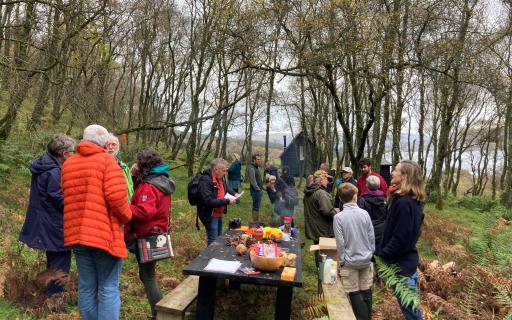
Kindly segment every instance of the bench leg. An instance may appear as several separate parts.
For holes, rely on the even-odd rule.
[[[216,296],[216,287],[217,279],[209,277],[200,277],[199,281],[197,301],[196,320],[214,320],[214,312]]]
[[[293,286],[279,286],[277,291],[277,295],[275,309],[275,320],[289,320],[291,316],[291,306],[293,294]]]

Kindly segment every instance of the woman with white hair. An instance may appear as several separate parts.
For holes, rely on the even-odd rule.
[[[379,248],[382,237],[384,226],[387,216],[388,211],[386,199],[383,192],[379,190],[380,184],[380,179],[375,176],[370,176],[366,178],[366,183],[369,191],[360,196],[357,202],[358,206],[362,209],[366,210],[369,214],[374,228],[375,238],[375,246]]]
[[[48,144],[46,153],[31,162],[30,169],[32,176],[29,203],[25,221],[20,234],[19,240],[32,248],[44,250],[47,258],[47,269],[57,269],[67,274],[70,268],[71,256],[71,249],[64,247],[63,224],[63,213],[64,199],[61,186],[61,171],[62,163],[74,153],[75,145],[75,140],[64,134],[56,134]],[[47,285],[46,292],[47,296],[64,293],[64,285],[52,281]]]

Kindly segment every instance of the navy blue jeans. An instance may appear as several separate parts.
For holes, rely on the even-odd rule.
[[[214,242],[216,238],[222,234],[222,222],[223,222],[222,218],[211,217],[211,219],[210,226],[206,228],[207,234],[207,241],[208,245],[209,245]]]
[[[119,283],[122,266],[122,262],[120,258],[112,256],[105,251],[91,247],[79,245],[73,248],[73,252],[76,260],[78,275],[78,303],[81,319],[88,320],[95,320],[110,319],[114,320],[119,319],[120,309],[120,298]]]
[[[399,303],[402,312],[406,320],[423,320],[423,316],[419,306],[415,309],[412,308],[412,306],[405,306],[399,298],[397,295],[397,299]],[[418,272],[417,272],[406,278],[407,278],[407,284],[414,290],[417,295],[419,301],[419,294],[418,281],[419,276]]]
[[[250,191],[253,202],[252,211],[255,212],[259,212],[259,210],[262,198],[262,194],[263,194],[261,190],[258,191],[254,190],[253,191],[252,187]]]

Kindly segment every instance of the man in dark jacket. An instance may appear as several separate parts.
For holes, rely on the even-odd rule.
[[[222,219],[227,210],[227,205],[231,204],[235,204],[239,194],[234,192],[227,184],[224,178],[227,171],[227,161],[221,158],[216,158],[211,163],[211,168],[201,175],[198,185],[198,190],[201,200],[197,207],[198,215],[207,232],[207,237],[208,245],[214,242],[217,237],[222,234]],[[237,198],[226,199],[226,193],[227,193]]]
[[[259,167],[261,164],[261,154],[254,154],[252,157],[252,162],[249,166],[248,171],[250,190],[251,195],[253,204],[252,205],[252,221],[259,221],[259,208],[261,203],[262,197],[263,181]]]
[[[314,175],[314,184],[306,187],[304,191],[304,197],[303,201],[304,205],[305,230],[307,238],[312,240],[317,245],[320,237],[334,237],[333,224],[333,217],[340,210],[333,207],[331,195],[326,191],[326,187],[329,182],[327,173],[323,170],[317,170]]]
[[[45,250],[47,259],[47,269],[58,269],[68,274],[70,268],[71,250],[64,247],[63,232],[63,212],[64,200],[61,185],[61,167],[63,162],[74,153],[75,141],[71,138],[63,134],[57,134],[50,141],[44,154],[31,163],[30,170],[32,174],[29,204],[25,221],[20,234],[19,240],[32,248]],[[45,292],[49,296],[64,292],[64,286],[54,282],[50,282]]]
[[[369,214],[374,228],[375,240],[375,246],[379,247],[381,242],[384,225],[387,215],[387,203],[383,193],[379,188],[380,184],[380,179],[375,176],[369,176],[366,181],[369,191],[361,196],[358,200],[358,206],[362,209],[366,210]]]

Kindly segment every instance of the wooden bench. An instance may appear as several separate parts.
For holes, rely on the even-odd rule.
[[[343,288],[341,283],[341,279],[338,277],[335,283],[331,285],[327,284],[321,284],[325,302],[327,306],[328,314],[330,320],[356,320],[347,294]]]
[[[318,279],[318,292],[323,293],[328,312],[329,319],[334,320],[356,320],[347,294],[342,286],[340,277],[338,275],[337,279],[333,285],[324,284]],[[337,257],[337,250],[335,238],[329,238],[319,237],[319,245],[311,245],[310,251],[318,251],[332,257]]]
[[[199,276],[189,276],[161,300],[156,304],[155,308],[157,312],[157,320],[178,320],[184,319],[186,309],[193,303],[197,296],[198,292]]]

